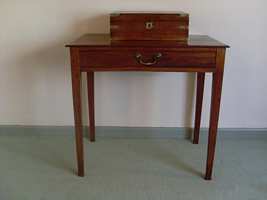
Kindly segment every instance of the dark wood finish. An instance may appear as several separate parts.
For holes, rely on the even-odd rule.
[[[94,72],[90,71],[91,72],[87,72],[87,84],[88,96],[88,100],[89,118],[89,137],[91,142],[94,142],[95,140],[95,126],[94,103]]]
[[[212,98],[208,147],[207,164],[205,179],[210,180],[212,173],[219,113],[220,101],[222,86],[225,50],[228,46],[207,36],[190,36],[188,42],[162,41],[118,41],[112,42],[107,34],[87,34],[76,41],[67,45],[71,51],[72,77],[75,120],[76,143],[78,163],[78,174],[82,177],[84,173],[83,158],[81,108],[80,86],[81,72],[87,72],[90,128],[90,139],[94,140],[95,127],[94,118],[94,71],[153,71],[158,72],[162,71],[175,72],[197,72],[198,76],[196,125],[195,136],[199,133],[201,114],[201,107],[203,95],[204,81],[204,73],[211,72],[213,75]],[[137,62],[135,57],[136,53],[141,53],[143,61],[153,63],[154,55],[159,52],[162,53],[162,57],[150,66],[146,66]]]
[[[110,25],[111,39],[114,40],[169,40],[184,41],[188,39],[188,35],[189,31],[188,29],[189,23],[189,15],[183,12],[177,13],[116,13],[110,15]]]
[[[99,68],[97,67],[106,68],[115,67],[127,69],[128,68],[133,68],[137,69],[141,67],[143,71],[144,65],[140,64],[136,57],[137,53],[142,55],[142,59],[146,62],[152,62],[154,57],[157,53],[161,53],[162,55],[154,65],[152,65],[153,67],[166,68],[189,67],[194,68],[198,67],[209,68],[215,68],[216,51],[209,49],[205,49],[197,51],[167,51],[163,49],[155,49],[150,48],[145,50],[141,49],[131,49],[107,51],[101,50],[85,50],[80,52],[80,64],[82,68],[84,67],[88,68],[90,67]],[[152,67],[150,66],[146,66],[146,68]]]
[[[66,47],[88,47],[92,49],[98,48],[103,50],[104,49],[108,50],[109,49],[113,50],[113,48],[118,47],[122,47],[129,48],[133,47],[144,48],[150,47],[163,48],[168,48],[169,50],[173,49],[186,48],[211,48],[216,47],[221,48],[225,48],[229,47],[229,46],[218,41],[206,35],[190,35],[187,41],[169,41],[165,40],[157,41],[115,41],[111,40],[110,34],[85,34],[76,40],[66,45]]]
[[[75,125],[75,129],[76,149],[77,156],[78,172],[78,176],[84,177],[84,164],[83,147],[83,143],[82,124],[82,120],[81,99],[81,85],[80,87],[81,79],[81,73],[79,59],[79,48],[70,48],[71,62],[71,69],[72,83],[73,101],[74,117]]]
[[[212,176],[213,165],[215,152],[216,141],[218,124],[220,107],[221,96],[223,79],[224,66],[225,56],[225,49],[217,49],[216,68],[216,72],[212,73],[213,78],[212,83],[212,94],[211,101],[210,122],[209,128],[208,145],[208,151],[207,155],[206,172],[205,179],[207,180],[211,180]]]
[[[194,144],[198,144],[199,142],[199,136],[201,120],[202,105],[203,101],[204,86],[205,78],[205,73],[199,72],[197,74],[197,86],[196,103],[195,116],[195,120],[194,135],[193,142]]]

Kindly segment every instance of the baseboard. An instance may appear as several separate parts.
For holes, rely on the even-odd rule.
[[[190,138],[193,132],[193,128],[179,127],[120,127],[104,126],[96,127],[96,137],[119,138]],[[28,126],[6,125],[0,125],[0,135],[57,135],[61,134],[72,135],[74,134],[74,126]],[[267,128],[218,128],[218,136],[221,137],[267,137]],[[201,128],[201,135],[208,135],[208,128]],[[86,135],[88,134],[88,127],[84,127],[83,133]]]

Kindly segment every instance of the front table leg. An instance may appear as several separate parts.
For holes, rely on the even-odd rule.
[[[81,73],[79,63],[79,50],[76,48],[71,48],[71,69],[72,83],[73,101],[74,117],[75,125],[75,129],[76,149],[77,156],[78,172],[78,176],[84,177],[84,168],[83,147],[83,142],[82,125],[82,121],[81,100]]]
[[[212,94],[211,101],[210,122],[209,128],[208,145],[207,159],[206,168],[206,172],[205,179],[207,180],[211,180],[212,176],[212,172],[214,160],[216,142],[218,123],[220,107],[221,94],[222,88],[223,77],[224,61],[225,53],[225,49],[217,49],[216,67],[216,71],[212,74],[213,78],[212,83]]]

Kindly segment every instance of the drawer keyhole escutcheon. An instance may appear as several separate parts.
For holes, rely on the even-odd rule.
[[[151,60],[152,60],[151,62],[147,62],[143,60],[143,55],[142,57],[141,53],[136,53],[135,57],[138,63],[139,63],[146,66],[150,66],[156,64],[161,57],[162,57],[162,53],[158,53],[154,55],[153,56]]]
[[[149,30],[153,29],[154,25],[153,26],[153,22],[146,22],[145,25],[146,29]]]

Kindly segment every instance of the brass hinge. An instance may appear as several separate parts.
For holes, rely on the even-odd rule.
[[[120,16],[120,13],[112,13],[111,12],[110,17],[116,17]]]
[[[177,14],[181,17],[187,17],[189,15],[187,14]]]
[[[186,26],[178,26],[178,29],[184,29],[185,30],[189,28]]]
[[[110,25],[110,28],[113,29],[119,29],[119,26],[117,25]]]

